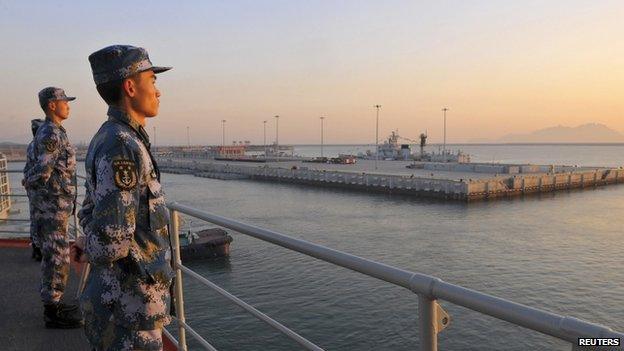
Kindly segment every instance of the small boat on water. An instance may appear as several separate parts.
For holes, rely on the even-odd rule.
[[[180,235],[181,257],[183,261],[201,259],[205,259],[223,257],[229,256],[230,250],[230,244],[234,239],[224,230],[220,228],[211,228],[195,232],[189,231],[184,235]]]

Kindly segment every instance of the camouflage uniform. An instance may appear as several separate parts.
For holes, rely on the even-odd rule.
[[[174,273],[171,266],[171,248],[168,229],[169,216],[161,186],[159,169],[151,154],[148,136],[144,129],[121,109],[111,106],[108,111],[108,120],[103,124],[90,143],[86,159],[86,194],[79,217],[86,236],[85,250],[92,268],[79,302],[85,319],[85,331],[90,344],[96,350],[162,350],[162,327],[170,323],[169,309],[170,299],[169,289]],[[107,80],[98,79],[96,72],[100,65],[115,65],[115,59],[110,56],[132,54],[140,48],[115,46],[103,49],[105,63],[92,58],[97,52],[90,57],[96,84]],[[128,58],[131,62],[141,59],[139,55]],[[134,64],[135,68],[145,70],[145,66]],[[116,69],[117,74],[129,72]]]
[[[42,259],[41,298],[44,304],[54,304],[59,302],[65,289],[69,272],[69,244],[67,235],[68,227],[68,220],[73,208],[75,193],[73,182],[76,164],[75,151],[68,139],[65,129],[47,119],[38,130],[33,142],[32,150],[34,164],[27,172],[25,179],[25,187],[30,190],[32,197],[33,215],[36,223],[35,228],[42,253]]]
[[[30,227],[30,236],[32,244],[39,249],[41,244],[37,230],[37,216],[34,205],[36,202],[40,202],[35,197],[37,192],[27,186],[26,180],[30,175],[32,169],[36,162],[35,147],[35,142],[34,139],[29,144],[27,148],[27,160],[23,171],[24,177],[24,185],[29,201]],[[39,128],[45,121],[41,119],[33,119],[31,122],[31,129],[33,133],[33,139],[36,135],[36,133]]]

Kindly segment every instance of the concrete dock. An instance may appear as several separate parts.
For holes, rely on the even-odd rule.
[[[225,179],[214,175],[228,174],[251,179],[345,188],[367,191],[405,194],[424,197],[466,201],[516,196],[525,194],[540,193],[578,188],[589,188],[624,182],[624,169],[593,167],[472,163],[465,164],[449,163],[418,163],[415,168],[405,168],[414,162],[405,161],[378,161],[378,169],[375,171],[374,160],[359,160],[355,165],[307,163],[299,161],[257,163],[207,160],[196,160],[169,158],[161,158],[158,162],[163,172],[193,174],[204,177]]]

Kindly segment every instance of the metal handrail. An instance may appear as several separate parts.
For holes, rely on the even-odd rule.
[[[220,294],[236,304],[257,318],[273,327],[301,345],[308,350],[323,351],[323,349],[276,321],[230,293],[215,284],[187,267],[180,264],[179,268],[185,273],[193,277],[200,282],[216,291]]]
[[[176,319],[177,323],[180,325],[187,331],[206,349],[210,351],[217,351],[217,349],[205,340],[203,337],[187,324],[183,321]],[[186,344],[184,344],[184,346],[183,350],[186,351]],[[179,350],[179,345],[178,348]]]
[[[178,346],[179,348],[179,344],[177,341],[169,331],[165,328],[162,329],[164,335],[173,343],[177,350]]]
[[[436,277],[405,270],[291,237],[283,234],[216,215],[174,202],[167,205],[173,213],[177,211],[254,237],[357,272],[406,288],[419,295],[419,321],[421,350],[437,350],[437,335],[441,328],[437,326],[438,310],[436,299],[441,299],[508,322],[576,344],[578,337],[611,338],[619,338],[624,342],[624,334],[604,326],[538,309],[445,282]]]
[[[178,317],[178,325],[179,345],[178,349],[186,351],[186,338],[185,331],[189,331],[191,335],[209,350],[213,350],[212,346],[201,336],[185,324],[184,304],[183,300],[182,277],[182,272],[186,273],[204,285],[214,290],[252,315],[288,337],[298,343],[306,349],[316,351],[322,351],[324,350],[283,325],[215,284],[187,267],[182,265],[180,254],[179,231],[179,216],[178,212],[174,210],[170,210],[171,214],[171,236],[173,243],[174,253],[174,268],[176,273],[175,282],[175,295],[176,309]]]

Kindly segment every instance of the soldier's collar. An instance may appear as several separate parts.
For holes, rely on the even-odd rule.
[[[57,127],[62,131],[66,133],[66,131],[64,127],[60,124],[56,124],[52,119],[46,116],[45,119],[45,121],[52,125],[52,126]]]
[[[133,119],[123,110],[117,107],[113,106],[109,106],[108,113],[107,113],[110,119],[115,119],[123,123],[128,125],[137,132],[136,133],[141,137],[143,142],[148,149],[150,148],[149,137],[147,133],[141,125]]]
[[[141,125],[130,117],[126,112],[118,107],[113,106],[109,106],[108,112],[107,115],[112,118],[116,119],[127,124],[137,131],[138,132],[140,131],[141,127]]]

